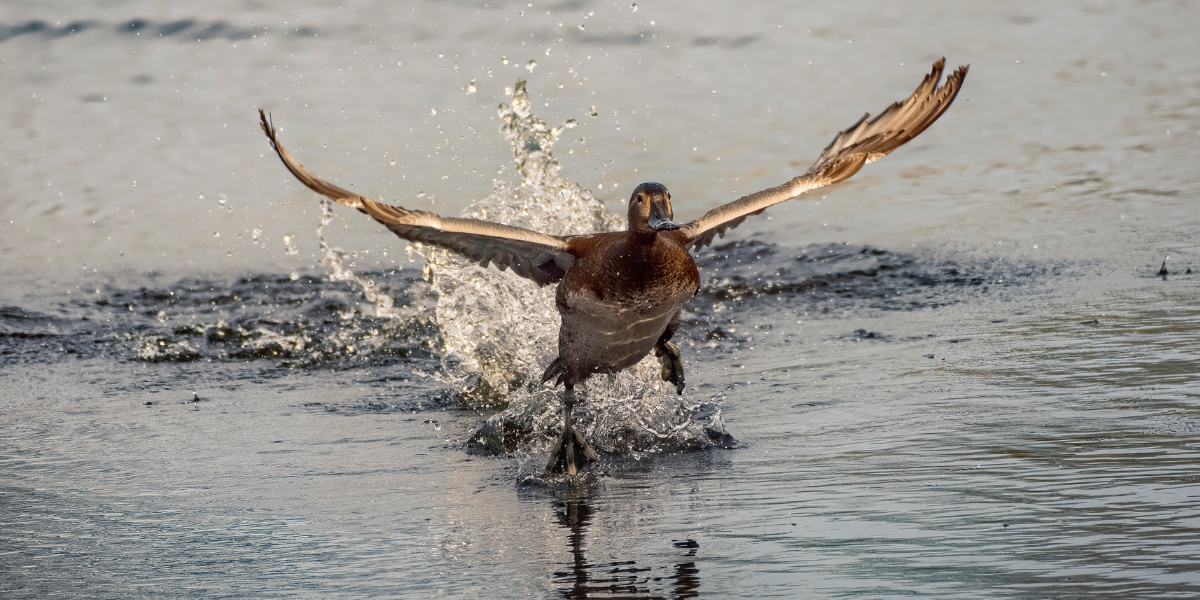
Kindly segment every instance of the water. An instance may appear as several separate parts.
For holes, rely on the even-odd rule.
[[[599,3],[429,3],[411,6],[209,3],[192,7],[129,2],[90,8],[67,3],[9,4],[0,34],[6,139],[0,189],[0,587],[4,597],[464,596],[469,597],[1193,597],[1200,593],[1200,413],[1197,127],[1200,103],[1193,16],[1170,5],[1008,3],[994,6],[871,3],[832,7]],[[287,146],[316,173],[391,203],[568,231],[611,228],[633,186],[648,179],[668,185],[684,221],[736,196],[782,182],[805,168],[837,129],[904,96],[938,55],[973,67],[956,105],[924,135],[841,186],[752,219],[699,257],[704,285],[679,330],[689,387],[680,399],[655,382],[653,361],[621,376],[589,380],[585,429],[607,453],[590,477],[569,486],[538,483],[555,397],[532,382],[554,352],[549,290],[406,245],[354,211],[325,207],[281,168],[254,124],[256,106],[271,110]],[[577,120],[517,159],[499,131],[507,113],[509,141]],[[504,89],[527,77],[528,111]]]

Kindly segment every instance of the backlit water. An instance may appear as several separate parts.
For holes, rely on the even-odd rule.
[[[0,20],[0,115],[6,125],[0,171],[0,594],[4,597],[494,597],[498,598],[1025,597],[1193,598],[1200,594],[1200,78],[1197,11],[1184,2],[858,3],[824,7],[781,2],[707,3],[624,2],[275,3],[7,2]],[[842,185],[769,210],[698,255],[704,285],[678,334],[689,386],[681,399],[654,381],[654,364],[586,384],[582,424],[605,454],[590,476],[570,485],[537,480],[555,424],[555,393],[532,382],[553,356],[556,322],[547,291],[498,270],[481,271],[407,245],[356,212],[336,206],[330,214],[280,166],[255,123],[258,106],[271,111],[284,142],[313,172],[365,194],[414,208],[567,229],[609,227],[637,182],[667,184],[681,220],[803,172],[837,130],[906,96],[938,56],[972,68],[956,104],[925,134]],[[537,120],[564,127],[553,149],[562,178],[524,187],[499,124],[522,76]]]

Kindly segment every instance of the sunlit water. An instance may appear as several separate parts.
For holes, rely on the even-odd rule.
[[[982,7],[909,2],[801,9],[788,2],[717,6],[663,3],[427,3],[409,6],[208,3],[192,7],[128,2],[89,8],[50,3],[7,5],[0,31],[4,165],[0,172],[0,595],[6,597],[888,597],[1194,597],[1200,594],[1200,212],[1200,95],[1194,13],[1181,4],[1013,3]],[[323,205],[279,166],[254,122],[258,105],[272,111],[285,143],[314,172],[386,201],[565,233],[618,228],[628,192],[644,179],[668,184],[683,220],[739,195],[782,182],[806,167],[837,129],[904,96],[938,55],[973,66],[960,100],[927,133],[838,188],[773,209],[698,256],[704,283],[679,332],[689,386],[681,398],[656,381],[655,363],[586,383],[582,427],[605,454],[587,478],[569,485],[538,480],[558,414],[555,391],[536,382],[554,352],[553,290],[404,243],[352,210]]]

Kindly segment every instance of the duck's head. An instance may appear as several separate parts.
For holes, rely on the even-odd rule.
[[[670,194],[664,185],[657,183],[642,183],[634,190],[629,202],[628,213],[629,231],[649,232],[671,230],[676,230],[680,227],[672,221],[673,215],[670,199]]]

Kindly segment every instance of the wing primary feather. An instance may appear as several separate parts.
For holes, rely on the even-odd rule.
[[[433,213],[380,203],[323,180],[310,172],[294,159],[279,140],[271,119],[260,109],[260,125],[285,167],[303,184],[319,194],[337,202],[354,208],[370,216],[401,238],[443,248],[458,253],[485,268],[491,263],[501,270],[511,268],[513,272],[542,286],[559,281],[575,260],[565,239],[529,230],[480,220],[439,216]]]
[[[807,172],[781,185],[754,193],[712,210],[681,228],[687,244],[697,251],[708,245],[718,236],[724,237],[725,232],[741,224],[747,217],[758,214],[769,207],[815,189],[835,184],[854,175],[865,165],[884,156],[923,132],[947,110],[957,96],[970,65],[959,66],[939,88],[946,59],[942,58],[933,63],[932,68],[908,98],[892,104],[872,119],[869,113],[836,135]]]

